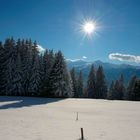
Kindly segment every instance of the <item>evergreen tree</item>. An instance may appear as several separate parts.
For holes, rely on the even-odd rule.
[[[0,42],[0,95],[4,95],[5,94],[5,90],[3,89],[5,89],[5,85],[7,85],[3,82],[5,82],[5,50],[3,46],[2,42]]]
[[[122,73],[119,80],[119,88],[118,99],[121,99],[119,100],[124,99],[125,93],[126,89],[125,91],[124,80],[124,75]]]
[[[24,64],[25,63],[28,49],[25,44],[24,38],[21,42],[20,39],[18,39],[17,46],[18,46],[21,58],[21,60]]]
[[[14,90],[13,88],[14,94],[15,95],[17,96],[18,95],[23,95],[24,91],[23,86],[23,79],[22,74],[23,76],[22,69],[21,57],[18,51],[17,54],[18,52],[17,57],[15,63],[15,69],[13,81],[13,86]]]
[[[49,84],[49,81],[50,73],[52,69],[54,64],[54,59],[55,61],[53,50],[47,51],[49,50],[46,50],[43,57],[43,76],[44,74],[43,79],[43,96],[45,96],[46,95]]]
[[[6,62],[5,63],[5,75],[4,73],[5,79],[5,86],[6,90],[5,88],[6,95],[14,95],[14,84],[13,86],[14,82],[14,79],[15,67],[16,69],[15,64],[16,56],[15,49],[14,45],[15,45],[13,38],[9,39],[8,38],[5,42],[5,46],[4,44],[5,50],[5,55],[6,59],[5,57]]]
[[[44,68],[43,61],[43,57],[42,53],[39,57],[39,64],[40,78],[40,96],[41,96],[44,90]]]
[[[76,68],[72,68],[71,72],[70,70],[72,81],[73,90],[74,98],[78,98],[78,90],[77,92],[78,88],[78,83],[76,74],[75,69]]]
[[[23,83],[24,91],[26,92],[24,92],[27,97],[29,92],[29,90],[28,92],[30,79],[31,75],[32,63],[32,58],[31,53],[29,48],[27,48],[26,53],[24,56],[22,65],[23,73]]]
[[[47,81],[49,78],[49,76],[51,71],[54,64],[54,54],[53,50],[51,50],[48,52],[48,56],[46,60],[46,69],[45,69]],[[60,52],[59,51],[59,53],[60,53]]]
[[[37,53],[39,53],[37,49],[37,44],[35,40],[33,47],[31,41],[28,42],[30,49],[31,47],[31,63],[32,69],[31,67],[31,72],[29,80],[28,91],[30,95],[39,95],[41,83],[41,77],[40,66],[39,61],[40,63],[39,58],[39,54]]]
[[[44,74],[44,78],[46,78],[45,74],[46,76],[47,74],[46,75],[47,72],[47,64],[48,56],[49,54],[47,53],[49,53],[47,49],[46,49],[43,55],[43,68]]]
[[[16,43],[16,47],[15,45],[17,53],[21,54],[20,55],[21,63],[22,61],[21,57],[22,55],[22,50],[23,52],[22,47],[22,43],[20,39],[21,38],[19,38]]]
[[[79,98],[83,97],[83,89],[84,91],[83,82],[83,76],[82,71],[80,71],[78,81],[78,91],[77,89],[78,93],[78,97],[81,97]]]
[[[64,76],[66,84],[66,89],[65,87],[66,92],[65,96],[68,97],[74,97],[73,88],[72,83],[72,79],[70,73],[70,72],[67,67],[67,64],[64,70],[65,71]]]
[[[111,100],[114,99],[114,81],[112,81],[112,82],[109,89],[107,97],[107,99]]]
[[[67,69],[67,67],[63,56],[60,50],[57,54],[56,52],[55,60],[54,64],[50,73],[49,80],[48,91],[49,95],[47,96],[56,97],[71,97],[73,96],[72,89],[72,85],[69,73]]]
[[[132,95],[132,100],[140,101],[140,79],[136,79],[135,83],[134,84]]]
[[[120,99],[120,88],[119,81],[117,79],[114,86],[113,95],[114,93],[113,98],[113,99],[118,100]]]
[[[95,78],[95,72],[94,67],[92,64],[90,72],[88,77],[87,86],[88,97],[90,98],[94,98],[95,96],[94,97],[95,91],[95,81],[96,83]]]
[[[95,98],[100,98],[103,99],[101,98],[105,99],[107,95],[107,86],[105,78],[104,71],[102,66],[99,66],[99,67],[96,74],[96,91]]]
[[[133,98],[133,91],[135,83],[135,82],[137,78],[136,76],[132,76],[132,77],[129,82],[127,89],[127,91],[125,97],[126,100],[132,100]]]
[[[34,59],[31,71],[31,76],[29,80],[29,82],[28,91],[30,95],[39,95],[41,84],[41,77],[40,68],[39,61],[39,57],[37,54]]]

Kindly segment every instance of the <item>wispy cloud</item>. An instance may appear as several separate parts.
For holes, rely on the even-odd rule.
[[[116,53],[112,53],[110,54],[109,55],[109,59],[113,60],[124,61],[131,62],[140,63],[140,56],[138,56],[127,54]]]
[[[86,56],[82,56],[82,58],[76,59],[67,59],[65,60],[73,62],[80,61],[82,60],[83,61],[88,58]]]
[[[87,57],[85,56],[82,57],[83,59],[87,59]]]
[[[37,45],[37,48],[40,53],[42,53],[46,50],[40,45]]]
[[[74,62],[81,61],[83,59],[65,59],[68,61]]]

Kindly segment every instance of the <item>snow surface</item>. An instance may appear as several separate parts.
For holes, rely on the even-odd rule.
[[[93,99],[52,99],[42,98],[20,97],[8,97],[2,96],[4,97],[0,97],[0,140],[61,140],[78,140],[80,137],[80,128],[83,127],[85,139],[90,140],[140,140],[140,102],[120,101],[95,100]],[[79,115],[79,119],[77,122],[76,119],[77,111]]]

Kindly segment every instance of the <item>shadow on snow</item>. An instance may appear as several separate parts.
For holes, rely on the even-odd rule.
[[[47,103],[57,102],[62,100],[65,98],[45,98],[29,97],[23,97],[7,96],[0,96],[0,109],[13,109],[25,107],[28,107],[36,105],[49,104]],[[3,103],[5,104],[2,104]]]

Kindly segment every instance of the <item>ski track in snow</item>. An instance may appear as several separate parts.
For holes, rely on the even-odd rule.
[[[80,128],[83,127],[84,131],[84,136],[86,140],[140,140],[140,102],[122,101],[109,101],[105,100],[83,99],[53,99],[43,98],[21,97],[9,97],[1,96],[0,99],[0,140],[61,140],[78,140],[80,137]],[[76,121],[77,112],[80,120]]]

